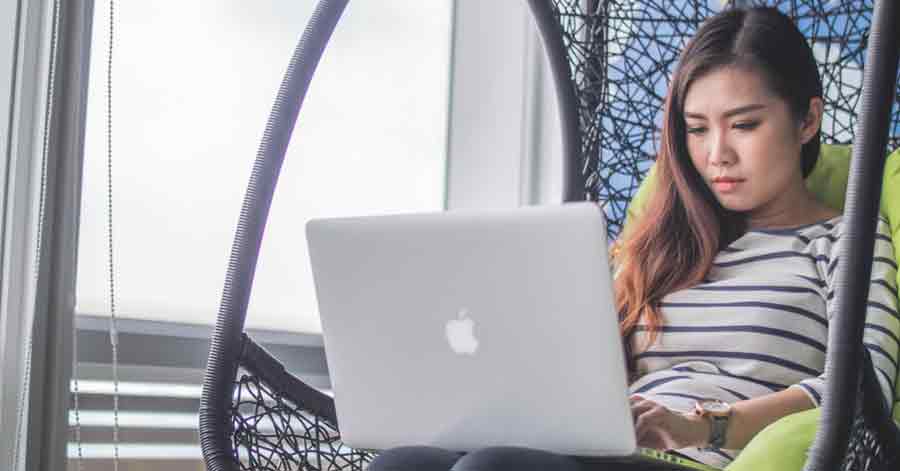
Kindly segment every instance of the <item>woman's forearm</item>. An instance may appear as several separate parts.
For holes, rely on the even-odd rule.
[[[799,388],[788,388],[782,391],[738,402],[732,404],[732,413],[726,433],[726,442],[723,448],[732,449],[740,449],[745,447],[756,434],[770,424],[785,416],[813,408],[815,405],[807,395]]]

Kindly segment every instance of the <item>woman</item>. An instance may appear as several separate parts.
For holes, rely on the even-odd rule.
[[[819,406],[824,392],[825,349],[842,216],[816,200],[805,187],[804,178],[812,171],[819,153],[819,130],[823,110],[821,82],[811,49],[789,18],[772,8],[731,9],[706,20],[682,53],[666,99],[655,192],[642,215],[617,244],[615,292],[630,361],[632,408],[639,446],[669,450],[714,467],[726,467],[757,432],[781,417]],[[493,447],[466,455],[432,448],[414,447],[387,450],[372,463],[370,470],[608,469],[601,462],[532,450]],[[896,303],[896,270],[887,223],[880,219],[864,339],[884,393],[890,401],[896,380],[899,325]]]

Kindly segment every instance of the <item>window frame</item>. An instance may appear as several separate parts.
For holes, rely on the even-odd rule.
[[[91,18],[83,15],[91,9],[91,0],[59,1],[58,28],[54,35],[54,0],[19,0],[8,13],[14,20],[13,38],[2,46],[12,62],[9,74],[9,96],[4,168],[3,256],[2,297],[0,324],[3,340],[2,367],[5,387],[1,401],[3,426],[0,442],[4,460],[17,455],[17,469],[50,470],[65,466],[68,405],[67,387],[72,367],[71,347],[73,336],[75,266],[86,94],[88,48],[84,37],[89,37]],[[52,93],[48,87],[53,69]],[[50,54],[55,43],[58,52]],[[21,448],[13,452],[18,441]]]

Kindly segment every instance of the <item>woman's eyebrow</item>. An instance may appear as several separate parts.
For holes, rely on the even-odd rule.
[[[762,104],[751,104],[732,109],[727,111],[723,113],[723,117],[727,118],[739,114],[757,110],[767,107]],[[684,114],[686,118],[705,119],[707,118],[704,115],[699,113],[689,112],[686,111]]]

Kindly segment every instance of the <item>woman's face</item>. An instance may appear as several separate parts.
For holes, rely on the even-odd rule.
[[[786,102],[770,92],[759,75],[745,68],[730,66],[716,69],[696,79],[689,87],[684,102],[687,147],[693,164],[724,208],[735,211],[765,214],[782,212],[790,203],[789,199],[797,196],[797,191],[804,191],[801,164],[801,146],[815,134],[819,124],[805,125],[791,114]]]

